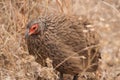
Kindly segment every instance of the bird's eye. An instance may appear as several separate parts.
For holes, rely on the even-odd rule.
[[[35,25],[32,25],[31,29],[34,30],[38,28],[38,24],[33,24]]]
[[[35,30],[36,28],[36,26],[31,29]]]
[[[35,25],[32,25],[29,31],[29,34],[35,34],[35,33],[38,28],[38,24],[33,24]]]

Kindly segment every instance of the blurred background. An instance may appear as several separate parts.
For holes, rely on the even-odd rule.
[[[101,48],[102,58],[101,62],[102,62],[101,66],[102,74],[100,80],[120,80],[120,0],[0,0],[0,80],[35,80],[40,74],[42,77],[46,77],[51,80],[55,80],[54,79],[53,77],[57,77],[57,74],[54,74],[52,68],[44,68],[40,66],[40,65],[36,63],[34,57],[29,55],[25,44],[24,33],[25,35],[26,24],[31,20],[35,18],[39,17],[46,12],[57,12],[64,13],[68,15],[75,15],[87,17],[88,19],[94,23],[93,26],[97,27],[97,31],[101,36],[101,43],[102,47]]]

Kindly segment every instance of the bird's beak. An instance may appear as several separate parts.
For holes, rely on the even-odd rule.
[[[28,28],[25,34],[25,38],[26,40],[29,36],[29,31]]]

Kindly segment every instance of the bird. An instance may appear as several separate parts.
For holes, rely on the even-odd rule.
[[[43,66],[47,66],[46,63],[46,58],[50,58],[52,61],[53,68],[60,72],[60,80],[63,80],[63,74],[69,74],[74,76],[73,79],[74,80],[78,80],[78,77],[80,73],[84,71],[89,72],[94,72],[98,69],[99,65],[99,60],[101,57],[99,49],[99,45],[100,41],[99,35],[94,27],[91,22],[87,19],[82,19],[75,15],[69,15],[58,13],[52,13],[48,14],[44,15],[46,16],[41,16],[28,22],[28,23],[26,26],[26,31],[25,38],[26,40],[29,53],[29,54],[34,56],[37,62]]]

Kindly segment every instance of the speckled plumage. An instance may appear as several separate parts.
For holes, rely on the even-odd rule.
[[[53,14],[42,17],[41,17],[32,21],[28,23],[27,27],[28,31],[32,25],[36,23],[40,24],[39,25],[39,29],[37,30],[37,34],[34,34],[27,37],[27,42],[29,53],[35,56],[37,62],[44,66],[47,64],[45,64],[45,60],[48,56],[53,62],[53,67],[57,70],[62,73],[71,74],[76,75],[74,74],[78,74],[84,70],[89,64],[88,64],[90,60],[91,60],[90,64],[93,65],[86,70],[86,71],[91,72],[93,72],[97,70],[98,64],[98,60],[100,57],[99,46],[95,46],[93,45],[98,45],[99,43],[99,36],[96,32],[96,30],[92,29],[95,27],[90,27],[88,26],[92,24],[87,21],[88,20],[79,20],[77,16],[69,16],[61,14],[56,14],[58,15]],[[87,47],[91,47],[89,46],[94,46],[88,50],[85,50],[81,52],[79,51]],[[71,57],[62,64],[59,66],[58,65],[59,64],[67,58],[69,57],[70,55]],[[72,54],[73,56],[71,56]],[[83,57],[84,55],[84,59]],[[57,66],[59,67],[55,67]],[[73,55],[74,54],[76,55]]]

